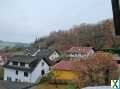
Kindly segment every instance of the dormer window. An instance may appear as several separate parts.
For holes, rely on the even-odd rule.
[[[25,63],[24,62],[20,62],[20,66],[25,66]]]
[[[12,65],[14,63],[10,62],[9,61],[9,65]]]
[[[13,65],[17,66],[18,64],[19,63],[14,61],[13,64]]]
[[[28,72],[24,72],[24,76],[27,77],[28,77]]]
[[[29,68],[29,64],[25,64],[25,67],[28,68]]]

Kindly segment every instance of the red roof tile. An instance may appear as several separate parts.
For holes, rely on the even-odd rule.
[[[75,53],[73,52],[82,53],[87,53],[94,47],[73,47],[69,49],[68,52],[69,53]]]
[[[73,66],[72,61],[68,61],[62,60],[64,61],[61,61],[55,65],[53,67],[54,70],[65,70],[69,71],[73,70]]]

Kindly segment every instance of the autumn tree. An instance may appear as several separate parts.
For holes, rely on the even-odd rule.
[[[81,80],[82,81],[84,82],[82,83],[83,85],[78,85],[80,86],[97,85],[106,84],[104,85],[108,84],[106,85],[110,84],[110,81],[108,80],[112,79],[111,73],[112,74],[116,69],[117,71],[118,66],[117,68],[117,64],[114,60],[114,59],[113,55],[109,53],[104,53],[100,52],[98,53],[97,53],[93,56],[89,58],[86,60],[82,60],[78,62],[73,62],[74,66],[75,69],[74,69],[77,74],[79,77],[78,84],[81,84]]]
[[[100,22],[99,22],[95,24],[89,24],[85,23],[75,26],[74,26],[71,28],[67,30],[63,30],[55,31],[51,32],[48,36],[40,38],[37,38],[33,45],[35,47],[54,47],[58,49],[61,49],[65,47],[70,45],[75,46],[91,46],[96,48],[99,49],[107,47],[107,48],[110,47],[116,47],[117,44],[117,47],[120,43],[119,41],[115,41],[118,40],[120,40],[120,37],[118,37],[116,38],[113,34],[114,31],[113,26],[114,28],[112,20],[105,20]]]

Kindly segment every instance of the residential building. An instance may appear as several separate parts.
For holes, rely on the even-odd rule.
[[[48,59],[40,57],[38,58],[39,57],[30,56],[18,55],[20,56],[16,55],[18,56],[11,57],[8,62],[4,65],[4,80],[12,81],[21,82],[35,83],[39,81],[37,80],[40,80],[45,74],[49,73],[50,69],[51,62],[49,61],[48,60]]]
[[[39,56],[37,57],[41,56],[39,57],[43,56],[41,57],[46,57],[51,61],[55,62],[59,60],[58,59],[60,56],[60,52],[59,54],[58,50],[54,49],[46,48],[34,49],[36,48],[32,48],[30,49],[26,49],[26,55],[33,56]]]
[[[60,62],[56,64],[52,67],[53,71],[53,73],[52,71],[53,75],[51,79],[52,80],[62,82],[71,82],[79,77],[77,75],[74,71],[74,65],[71,63],[74,61],[69,61],[65,60],[67,61],[63,60],[61,61]]]
[[[8,60],[8,59],[14,55],[13,53],[1,52],[0,53],[0,66],[3,66]]]
[[[94,54],[95,53],[95,49],[91,47],[73,47],[71,48],[67,51],[68,57],[73,58],[74,58],[77,59],[75,58],[85,59]]]

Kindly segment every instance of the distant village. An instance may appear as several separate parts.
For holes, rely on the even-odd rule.
[[[76,32],[72,31],[74,30],[69,30],[71,31],[66,33],[64,32],[54,33],[53,37],[61,36],[60,41],[60,45],[63,44],[62,39],[68,37],[68,38],[64,40],[64,43],[68,44],[62,51],[53,47],[37,47],[39,48],[31,47],[25,48],[22,52],[22,53],[9,52],[5,51],[0,51],[0,89],[97,89],[95,86],[101,86],[101,88],[97,88],[100,89],[113,89],[110,87],[111,81],[112,80],[118,80],[120,73],[120,50],[119,45],[115,46],[117,44],[113,44],[109,49],[101,50],[99,50],[101,46],[101,41],[103,41],[109,45],[111,40],[115,43],[119,42],[119,38],[115,36],[109,34],[114,32],[113,31],[106,34],[105,33],[106,29],[111,28],[111,25],[107,24],[104,25],[106,26],[100,27],[101,23],[97,28],[96,33],[92,32],[92,30],[88,31],[84,29],[87,33],[85,40],[87,39],[89,41],[93,44],[98,45],[99,49],[96,49],[96,48],[89,45],[80,46],[80,45],[74,46],[70,44],[71,40],[70,41],[71,34],[76,33],[72,40],[72,43],[74,43],[74,39],[77,39],[79,45],[80,44],[81,44],[83,39],[82,40],[78,39],[77,38],[76,34],[79,35],[78,38],[82,36],[84,37],[86,35],[79,31],[78,27],[78,32]],[[112,0],[113,12],[114,19],[116,32],[117,35],[120,35],[120,15],[119,6],[118,4],[119,0]],[[87,36],[89,33],[90,35],[89,31],[93,34],[94,34],[94,39],[103,37],[103,34],[106,37],[110,38],[106,40],[102,39],[97,39],[97,41],[90,40]],[[47,43],[47,44],[56,41],[59,44],[58,40],[54,39],[49,39],[46,41],[46,37],[42,39],[49,43]],[[99,32],[98,27],[101,29],[105,28],[105,31],[101,31],[102,35],[100,34],[95,34]],[[114,40],[113,37],[116,37],[118,40]],[[97,27],[93,25],[92,29]],[[111,48],[112,46],[117,47],[115,48]],[[40,43],[37,40],[36,43]],[[42,45],[45,46],[44,42]],[[81,35],[77,33],[81,33]],[[52,40],[50,42],[48,40]],[[112,87],[116,87],[116,84],[115,86]],[[68,42],[65,41],[68,40]],[[65,33],[63,34],[60,33]],[[48,37],[49,38],[52,36]]]
[[[1,77],[0,84],[0,88],[4,86],[5,88],[2,89],[42,89],[40,88],[33,88],[39,85],[44,79],[46,79],[45,81],[56,86],[59,84],[73,84],[77,87],[81,87],[80,88],[87,86],[83,83],[87,83],[83,80],[91,81],[93,84],[90,85],[103,85],[110,84],[110,80],[113,78],[118,78],[119,73],[118,71],[119,69],[120,57],[118,54],[114,54],[102,51],[97,51],[95,48],[91,47],[76,47],[72,46],[74,47],[69,48],[64,52],[60,52],[60,51],[54,48],[26,48],[24,51],[24,55],[16,55],[12,53],[8,53],[2,52],[0,54],[0,64],[3,76]],[[97,80],[93,78],[94,77],[98,78],[97,79]],[[83,78],[87,78],[88,76],[88,80]],[[106,74],[108,76],[105,76],[105,72]],[[90,84],[88,81],[87,84]],[[17,86],[18,88],[15,87]]]

